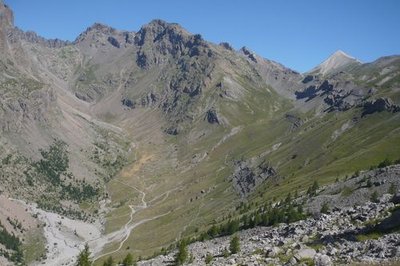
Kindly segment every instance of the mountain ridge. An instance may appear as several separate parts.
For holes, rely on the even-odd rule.
[[[72,263],[64,258],[75,257],[86,241],[100,264],[105,259],[102,254],[111,254],[119,260],[132,251],[135,257],[147,256],[166,248],[179,239],[197,236],[214,224],[221,224],[232,218],[240,216],[239,207],[246,203],[250,206],[280,200],[290,191],[305,190],[315,181],[325,184],[380,163],[386,158],[393,161],[400,157],[398,149],[399,90],[400,57],[383,58],[368,64],[361,64],[326,76],[313,73],[301,74],[276,62],[261,57],[246,47],[234,52],[229,45],[218,45],[203,39],[200,34],[191,34],[177,24],[153,20],[137,32],[121,31],[102,24],[93,24],[73,42],[51,43],[35,34],[1,26],[0,44],[5,47],[4,57],[0,58],[0,179],[0,191],[10,197],[37,204],[42,218],[31,218],[41,224],[44,217],[65,216],[65,223],[78,218],[82,228],[96,228],[101,236],[97,238],[84,234],[81,239],[74,238],[73,224],[58,233],[77,244],[74,248],[64,246],[62,241],[48,252],[44,251],[35,258],[24,258],[30,262],[41,259],[45,263]],[[39,228],[39,236],[57,229],[59,219]],[[0,223],[12,226],[4,217]],[[67,252],[64,257],[57,257],[57,253]],[[34,248],[28,242],[23,241],[27,248]],[[26,233],[18,233],[22,240]]]

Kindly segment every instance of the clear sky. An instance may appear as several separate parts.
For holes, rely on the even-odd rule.
[[[262,56],[279,62],[301,73],[310,69],[321,62],[336,50],[340,49],[364,62],[372,61],[383,55],[400,54],[400,0],[252,0],[203,0],[199,1],[183,0],[36,0],[3,0],[14,10],[15,24],[23,30],[32,30],[47,38],[57,38],[67,40],[73,40],[83,31],[95,22],[100,22],[118,29],[138,31],[142,25],[156,18],[178,23],[191,32],[201,34],[206,40],[218,43],[224,41],[228,42],[237,49],[245,45]]]

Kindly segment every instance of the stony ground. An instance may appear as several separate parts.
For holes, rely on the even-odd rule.
[[[388,211],[396,206],[388,201],[392,196],[387,194],[382,197],[379,203],[368,202],[362,206],[344,208],[328,214],[323,214],[316,218],[312,218],[290,224],[281,224],[276,227],[260,227],[240,232],[241,252],[223,258],[223,249],[229,249],[230,237],[224,237],[208,241],[192,243],[189,247],[189,251],[194,257],[193,265],[205,265],[206,254],[210,253],[214,258],[211,265],[298,265],[302,262],[308,262],[312,261],[317,265],[347,264],[351,262],[382,262],[400,258],[400,233],[391,233],[375,239],[367,239],[359,242],[356,237],[364,232],[369,221],[375,220],[378,216],[383,219],[390,213]],[[174,252],[165,256],[159,256],[152,260],[138,263],[140,265],[162,265],[171,264],[174,259]]]
[[[195,242],[188,247],[194,261],[189,265],[205,265],[206,254],[210,254],[214,257],[210,265],[343,265],[356,263],[380,265],[385,262],[400,264],[400,234],[399,230],[400,216],[399,196],[387,193],[392,184],[398,188],[400,170],[399,165],[363,172],[356,177],[352,177],[321,189],[318,196],[308,199],[304,207],[315,215],[307,219],[290,224],[283,224],[273,227],[259,227],[238,232],[242,250],[237,254],[229,255],[224,257],[224,251],[229,249],[229,244],[231,237],[223,237],[203,242]],[[165,255],[159,256],[151,260],[139,262],[138,265],[173,265],[175,252]],[[331,210],[326,214],[321,214],[316,211],[324,202],[328,202]],[[344,187],[351,188],[352,193],[348,195],[342,195],[336,191]],[[371,194],[376,190],[379,196],[376,202],[371,202]]]

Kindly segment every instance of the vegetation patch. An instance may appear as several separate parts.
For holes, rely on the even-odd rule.
[[[0,221],[0,244],[4,245],[5,249],[0,249],[0,254],[9,260],[16,263],[23,263],[24,259],[23,256],[22,247],[22,243],[20,239],[16,236],[14,234],[10,234],[2,225]]]

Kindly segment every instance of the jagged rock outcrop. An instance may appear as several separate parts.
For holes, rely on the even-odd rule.
[[[208,46],[207,42],[202,39],[201,35],[197,34],[193,35],[189,33],[177,24],[173,23],[168,23],[161,20],[154,20],[141,28],[135,36],[135,44],[140,48],[137,53],[140,58],[138,64],[141,68],[150,67],[153,65],[157,65],[166,62],[168,58],[166,56],[170,55],[176,59],[187,54],[190,57],[199,56],[200,54],[204,54],[208,56],[212,56],[212,53]]]
[[[122,105],[123,105],[131,109],[134,109],[136,104],[135,101],[127,98],[125,98],[121,100]]]
[[[176,126],[173,126],[169,127],[166,129],[165,130],[166,133],[170,135],[174,135],[175,136],[179,134],[179,131],[177,127]]]
[[[89,27],[76,38],[73,44],[79,47],[84,51],[91,53],[88,51],[95,52],[91,49],[101,49],[99,50],[107,49],[107,47],[114,48],[132,47],[134,44],[134,39],[137,33],[126,31],[121,31],[103,24],[99,23],[95,23]]]
[[[295,115],[291,114],[286,114],[285,117],[285,119],[289,121],[291,123],[291,127],[290,130],[292,131],[298,129],[303,123],[302,119]]]
[[[120,48],[120,44],[118,40],[115,38],[111,36],[110,35],[107,39],[108,42],[113,46],[117,48]]]
[[[256,55],[246,47],[242,47],[239,51],[244,55],[248,57],[249,59],[255,63],[257,63],[258,62],[256,58]]]
[[[367,93],[365,91],[367,90],[357,86],[353,83],[334,78],[329,80],[325,80],[320,84],[318,79],[310,79],[305,83],[309,84],[305,89],[295,92],[296,98],[299,99],[305,99],[306,102],[310,101],[317,97],[322,98],[327,107],[324,109],[326,112],[335,111],[345,111],[359,104]]]
[[[220,124],[216,110],[212,108],[213,109],[211,109],[206,112],[205,119],[211,124]]]
[[[333,91],[334,87],[328,80],[324,80],[318,87],[315,85],[311,85],[302,91],[296,91],[295,94],[297,98],[298,99],[302,99],[307,98],[307,102],[308,101],[318,96],[326,94],[330,94]]]
[[[21,30],[17,28],[15,28],[9,32],[8,38],[10,42],[14,43],[18,43],[19,41],[23,40],[27,42],[51,48],[60,48],[69,45],[71,45],[71,42],[58,39],[46,39],[38,35],[34,32],[32,31],[28,31],[26,32]]]
[[[233,48],[229,43],[225,42],[221,42],[219,45],[226,49],[230,51],[231,51],[235,50]]]
[[[263,161],[259,163],[250,159],[249,161],[239,161],[235,163],[235,169],[233,175],[228,178],[228,179],[233,181],[234,187],[239,194],[243,197],[248,195],[258,186],[262,183],[269,178],[276,177],[277,173],[275,169],[266,163],[268,162]]]
[[[152,92],[151,92],[146,95],[147,96],[142,97],[141,102],[142,107],[148,107],[155,106],[158,100],[158,99],[157,95]]]
[[[315,78],[315,76],[311,75],[307,75],[302,81],[302,83],[306,84],[307,83],[313,81]]]
[[[395,104],[394,104],[392,100],[388,98],[377,98],[379,99],[371,100],[367,101],[363,103],[363,111],[362,115],[364,116],[370,114],[374,114],[372,113],[386,111],[394,113],[400,111],[400,106]]]

